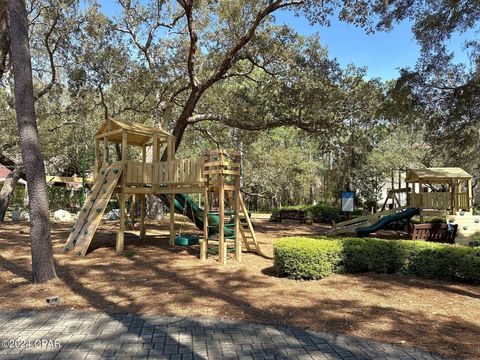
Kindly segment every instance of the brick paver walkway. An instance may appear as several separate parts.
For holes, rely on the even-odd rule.
[[[337,359],[443,359],[437,355],[414,349],[375,342],[343,335],[321,333],[293,328],[214,319],[203,319],[125,314],[112,315],[92,312],[64,311],[36,312],[32,311],[2,312],[0,314],[0,359],[152,359]]]

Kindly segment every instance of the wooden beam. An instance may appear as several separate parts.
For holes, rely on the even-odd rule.
[[[469,210],[467,210],[473,214],[473,198],[472,193],[473,195],[472,186],[472,179],[468,179],[467,182],[467,190],[468,198]]]
[[[120,228],[117,233],[116,246],[116,251],[121,253],[124,249],[124,235],[125,231],[126,209],[125,203],[126,177],[126,173],[127,172],[123,171],[121,177],[121,191],[119,196],[120,200]],[[122,145],[121,152],[122,150],[121,158],[122,156],[121,162],[125,163],[127,156],[127,147],[128,137],[127,132],[125,129],[122,133]]]
[[[170,239],[169,243],[172,247],[175,243],[175,239],[176,235],[175,230],[175,209],[174,204],[175,198],[175,194],[170,194]]]
[[[96,179],[100,170],[101,164],[100,166],[99,155],[99,141],[100,140],[96,139],[94,141],[94,179]]]
[[[108,141],[106,137],[104,138],[103,139],[103,163],[107,163],[108,161],[109,154],[108,147]]]
[[[141,202],[140,221],[140,237],[141,239],[145,238],[146,232],[145,222],[146,204],[146,195],[142,194],[143,195],[140,195]]]
[[[225,220],[224,207],[225,195],[224,182],[225,180],[223,175],[220,175],[219,193],[219,227],[218,231],[219,247],[219,258],[221,264],[226,264],[227,256],[227,245],[225,241],[224,234],[224,224]],[[220,153],[220,161],[223,161],[223,153]]]
[[[235,258],[237,262],[241,262],[242,258],[242,242],[239,235],[240,229],[240,220],[239,216],[240,204],[240,176],[236,176],[234,182],[235,189],[233,193],[234,202],[233,207],[235,223],[234,229],[235,233]]]
[[[53,176],[48,176],[47,174],[46,178],[46,182],[49,183],[53,182],[64,183],[80,183],[80,185],[83,181],[83,177],[73,177]],[[88,184],[93,184],[94,182],[94,178],[85,178],[85,183]]]
[[[208,193],[208,189],[206,186],[204,189],[204,213],[203,234],[203,238],[200,245],[200,260],[206,260],[208,256],[208,218],[209,206]]]
[[[124,130],[125,129],[119,129],[115,130],[104,133],[99,134],[95,136],[95,139],[104,139],[109,137],[109,136],[121,134]]]
[[[154,163],[159,161],[157,156],[158,154],[156,150],[158,145],[158,137],[157,135],[153,135],[152,153],[152,160]]]

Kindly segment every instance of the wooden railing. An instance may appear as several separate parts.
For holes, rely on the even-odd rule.
[[[467,211],[470,207],[468,196],[468,193],[455,193],[455,204],[458,209],[467,209]]]
[[[204,173],[204,169],[205,157],[194,157],[196,158],[180,159],[157,163],[145,163],[137,161],[127,161],[126,166],[126,179],[127,185],[140,185],[144,184],[159,185],[180,185],[197,184],[205,182]]]
[[[409,200],[409,206],[414,207],[425,209],[430,209],[443,210],[452,209],[452,194],[449,192],[427,192],[423,193],[412,193],[408,194]],[[454,193],[453,195],[454,203],[456,208],[467,209],[469,208],[468,199],[468,193]]]

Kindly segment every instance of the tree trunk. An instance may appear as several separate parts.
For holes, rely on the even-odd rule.
[[[22,170],[16,168],[11,172],[9,173],[6,179],[0,192],[0,222],[4,222],[6,212],[10,202],[11,197],[14,191],[16,185],[18,181],[22,175]]]
[[[10,41],[8,25],[8,17],[7,4],[7,0],[0,0],[0,79],[2,78],[6,68],[8,54],[10,47]]]
[[[13,66],[15,90],[15,105],[21,151],[28,185],[30,225],[30,234],[32,258],[32,268],[33,282],[38,283],[45,282],[56,277],[52,250],[48,200],[46,180],[43,158],[40,149],[34,104],[34,96],[30,52],[28,36],[28,21],[24,0],[9,0],[8,5]]]

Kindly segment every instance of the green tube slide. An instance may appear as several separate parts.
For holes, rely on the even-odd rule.
[[[420,209],[416,208],[408,208],[400,212],[380,218],[379,220],[370,226],[356,228],[356,232],[357,236],[361,237],[365,237],[374,232],[379,230],[383,228],[387,225],[394,222],[406,219],[409,219],[414,216],[420,214]]]

